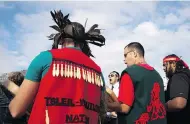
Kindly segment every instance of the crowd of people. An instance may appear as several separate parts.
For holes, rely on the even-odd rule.
[[[101,68],[90,58],[94,56],[88,44],[92,44],[100,47],[104,45],[106,40],[98,28],[98,24],[95,24],[86,32],[84,26],[77,22],[73,22],[68,19],[69,15],[64,16],[61,11],[51,11],[51,15],[56,24],[57,25],[50,26],[58,32],[57,34],[50,34],[49,39],[54,41],[51,50],[45,51],[42,52],[33,59],[28,68],[26,75],[20,72],[8,74],[6,78],[0,79],[0,124],[77,124],[162,124],[190,124],[190,119],[188,115],[190,112],[189,92],[190,78],[190,73],[188,65],[180,58],[174,54],[169,55],[163,58],[163,65],[165,74],[168,79],[168,84],[165,92],[163,80],[155,68],[150,65],[146,62],[144,47],[138,42],[132,42],[123,47],[124,49],[124,62],[127,66],[122,72],[112,71],[108,76],[110,85],[106,86],[103,74]]]

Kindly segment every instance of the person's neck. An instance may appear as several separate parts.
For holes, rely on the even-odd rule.
[[[147,64],[144,58],[139,58],[136,62],[136,64]]]
[[[74,44],[68,44],[66,45],[64,46],[66,47],[75,47]]]
[[[113,86],[118,83],[116,82],[111,85]]]
[[[63,45],[62,48],[75,48],[80,49],[80,47],[78,46],[76,46],[72,44],[67,44],[69,45]]]

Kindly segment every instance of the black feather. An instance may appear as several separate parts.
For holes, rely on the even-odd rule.
[[[58,26],[54,25],[53,26],[49,26],[59,32],[61,32],[61,30]]]
[[[94,41],[89,41],[91,42],[87,42],[95,45],[96,45],[100,47],[104,45],[105,44],[101,44]]]
[[[50,39],[48,40],[53,40],[55,35],[56,34],[51,34],[50,36],[46,36]]]
[[[92,31],[93,30],[98,27],[98,24],[94,24],[87,32],[88,33]]]
[[[55,22],[56,22],[55,16],[53,12],[51,10],[50,12],[52,17]]]
[[[62,38],[68,37],[69,35],[68,31],[66,34],[65,29],[65,27],[70,24],[72,24],[72,38],[76,40],[78,43],[82,44],[81,49],[82,47],[82,52],[86,54],[88,56],[90,56],[95,57],[92,54],[91,50],[89,46],[89,43],[96,45],[101,47],[101,46],[105,45],[105,39],[101,34],[100,29],[97,29],[98,25],[99,24],[94,24],[85,34],[84,36],[84,33],[81,34],[80,26],[74,26],[75,23],[73,23],[68,19],[69,15],[68,13],[65,17],[62,13],[61,10],[57,11],[54,10],[54,12],[50,12],[52,17],[56,24],[57,25],[49,26],[60,33],[54,34],[50,34],[52,35],[48,36],[49,40],[54,40],[54,42],[52,46],[53,49],[57,49],[60,42]]]
[[[56,24],[57,25],[49,26],[60,33],[56,34],[50,34],[52,35],[48,36],[49,40],[54,40],[54,44],[53,44],[52,48],[57,48],[59,43],[62,36],[64,36],[65,32],[64,31],[64,27],[65,29],[66,25],[71,24],[71,21],[68,19],[69,15],[68,13],[64,18],[64,16],[61,11],[61,10],[56,11],[54,10],[55,11],[50,11],[51,15],[53,19]]]
[[[86,55],[90,57],[90,56],[94,57],[94,55],[92,55],[92,52],[90,48],[88,43],[87,42],[83,44],[84,46],[82,48],[82,52],[86,54]]]
[[[69,16],[69,14],[67,14],[64,18],[64,20],[67,20]]]

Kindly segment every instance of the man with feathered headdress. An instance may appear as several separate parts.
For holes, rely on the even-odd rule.
[[[40,53],[32,62],[29,67],[26,74],[25,79],[17,95],[11,102],[9,106],[11,113],[13,117],[18,117],[22,115],[26,110],[29,105],[35,100],[28,124],[53,124],[74,123],[97,124],[100,119],[105,112],[104,95],[105,85],[102,74],[101,69],[89,56],[93,56],[89,47],[89,43],[99,46],[105,45],[105,39],[100,33],[100,29],[95,29],[99,26],[97,24],[93,25],[87,33],[84,28],[80,23],[76,22],[72,22],[68,19],[69,15],[63,16],[62,11],[51,11],[51,15],[56,23],[56,25],[50,26],[54,29],[59,32],[56,34],[51,34],[49,37],[50,40],[54,40],[54,42],[51,50]]]
[[[189,124],[190,122],[189,114],[190,112],[190,101],[189,103],[190,95],[190,91],[189,93],[190,85],[190,71],[188,65],[180,58],[176,55],[174,54],[173,54],[166,56],[163,60],[164,72],[165,70],[166,76],[169,80],[167,86],[166,94],[166,98],[167,118],[168,124],[181,124],[181,123],[185,124]]]

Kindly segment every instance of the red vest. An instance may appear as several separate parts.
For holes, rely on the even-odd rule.
[[[60,50],[50,50],[53,56],[53,60],[51,65],[47,73],[41,81],[40,84],[39,90],[34,103],[31,115],[29,120],[29,124],[71,124],[69,123],[76,124],[98,124],[98,113],[100,106],[101,91],[103,86],[105,85],[102,79],[100,67],[95,64],[95,62],[88,57],[79,50],[69,48],[65,48]]]

